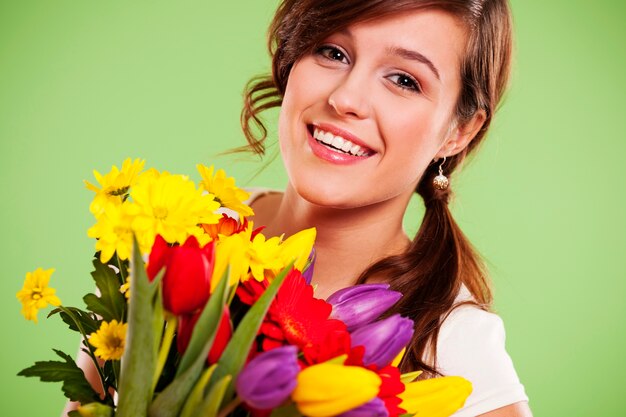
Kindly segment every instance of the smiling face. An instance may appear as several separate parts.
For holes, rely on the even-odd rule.
[[[466,39],[465,29],[453,16],[437,10],[419,10],[378,20],[359,23],[331,35],[312,53],[303,55],[292,67],[282,103],[279,124],[279,138],[283,158],[291,184],[298,194],[313,204],[341,208],[361,207],[385,201],[408,201],[426,167],[433,159],[457,153],[469,142],[468,135],[463,135],[455,127],[453,114],[461,87],[460,66]]]

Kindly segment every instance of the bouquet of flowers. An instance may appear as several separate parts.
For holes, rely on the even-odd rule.
[[[99,392],[92,387],[70,355],[55,349],[61,360],[38,362],[18,374],[61,383],[67,399],[81,403],[69,416],[176,417],[248,415],[255,416],[448,416],[461,407],[471,391],[471,383],[457,376],[418,380],[419,372],[401,375],[397,367],[413,334],[413,321],[397,315],[379,319],[402,296],[384,284],[364,284],[340,290],[326,300],[315,299],[311,279],[314,263],[315,229],[304,230],[288,238],[267,237],[246,218],[254,213],[244,201],[250,196],[222,171],[198,165],[202,180],[198,186],[186,176],[144,169],[144,160],[125,160],[120,170],[115,165],[106,176],[94,171],[97,184],[85,183],[96,194],[89,208],[97,222],[87,233],[96,240],[92,276],[98,291],[84,296],[85,308],[64,306],[48,283],[53,270],[38,269],[26,275],[24,286],[17,294],[25,318],[37,322],[37,311],[49,304],[56,307],[48,316],[56,315],[82,337],[81,350],[91,358],[100,380]]]

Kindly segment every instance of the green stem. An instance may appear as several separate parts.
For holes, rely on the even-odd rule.
[[[238,396],[234,399],[228,404],[219,412],[218,417],[225,417],[229,415],[238,406],[242,403],[242,401]]]
[[[70,307],[59,306],[58,308],[67,314],[74,322],[78,328],[83,338],[83,342],[87,349],[87,352],[93,361],[99,375],[102,388],[104,393],[108,396],[108,391],[103,370],[99,363],[99,362],[95,355],[93,348],[88,341],[88,337],[81,322],[76,317]]]
[[[115,254],[118,266],[122,280],[122,284],[126,282],[126,277],[124,274],[124,270],[120,259],[117,253],[117,251]]]
[[[167,314],[166,322],[166,328],[163,337],[158,355],[156,367],[152,383],[152,393],[156,388],[157,384],[168,357],[168,356],[177,326],[177,317],[173,315]]]
[[[116,384],[115,388],[117,391],[117,387],[119,383],[120,371],[120,361],[118,360],[113,360],[111,364],[113,371],[115,379],[115,384]]]

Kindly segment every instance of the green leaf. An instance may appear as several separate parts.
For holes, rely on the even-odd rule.
[[[423,373],[423,371],[415,371],[410,373],[402,374],[401,377],[401,381],[405,384],[415,381],[417,377]]]
[[[67,415],[69,416],[67,417],[82,417],[80,413],[76,410],[72,410],[74,411],[70,411]]]
[[[154,334],[154,339],[155,343],[154,346],[155,354],[158,356],[159,351],[163,335],[165,322],[165,313],[163,305],[162,292],[162,286],[157,284],[156,285],[156,291],[155,296],[153,303],[154,309],[153,314],[152,323]],[[163,274],[164,276],[164,270],[159,273],[157,278],[160,278],[155,282],[159,282]]]
[[[112,399],[109,393],[107,382],[102,368],[94,353],[94,348],[87,342],[88,338],[88,335],[80,319],[76,314],[73,308],[69,308],[62,306],[57,307],[73,324],[80,332],[83,338],[82,342],[86,349],[83,349],[91,358],[101,380],[103,390],[106,394],[106,398],[107,402],[112,402]],[[76,309],[75,310],[81,311],[82,310]]]
[[[213,381],[221,380],[225,375],[231,375],[234,379],[239,374],[245,363],[254,340],[258,333],[260,327],[270,305],[288,273],[292,269],[293,261],[282,270],[274,279],[265,291],[253,305],[242,319],[225,349],[218,363],[218,367],[212,378]],[[228,402],[234,393],[234,387],[231,380],[224,397]]]
[[[100,297],[91,293],[86,295],[83,299],[90,311],[100,316],[106,321],[117,320],[119,323],[123,321],[127,304],[124,295],[119,291],[120,285],[120,280],[113,270],[105,264],[101,263],[98,259],[93,259],[94,270],[92,276],[100,293]]]
[[[216,333],[223,310],[227,286],[227,280],[224,276],[205,306],[194,328],[190,342],[183,358],[179,365],[176,378],[159,394],[150,406],[149,417],[171,417],[178,416],[185,402],[201,374]],[[213,322],[209,319],[218,318]],[[201,346],[200,351],[197,346]]]
[[[270,417],[298,417],[302,415],[296,407],[294,403],[289,403],[279,407],[273,410]]]
[[[99,330],[100,325],[99,321],[90,313],[75,307],[65,307],[65,310],[68,310],[74,313],[74,317],[70,316],[64,309],[56,308],[49,313],[48,317],[58,313],[63,321],[67,324],[70,329],[77,332],[81,332],[76,320],[81,324],[84,331],[87,335]]]
[[[61,357],[65,361],[41,361],[37,362],[32,366],[21,371],[16,375],[28,377],[39,377],[42,382],[63,382],[62,389],[65,395],[69,400],[84,403],[96,402],[100,401],[99,395],[94,390],[86,379],[82,370],[77,366],[75,362],[70,356],[59,350],[53,349],[56,354]]]
[[[128,310],[128,333],[125,350],[121,361],[121,378],[119,382],[119,399],[116,417],[136,417],[145,416],[152,397],[152,380],[156,363],[156,358],[153,321],[155,293],[158,285],[158,279],[151,283],[149,282],[136,238],[133,237],[133,251],[131,263],[131,293]]]
[[[194,387],[192,391],[187,399],[181,412],[180,417],[192,417],[194,413],[203,402],[203,397],[205,388],[209,382],[210,378],[216,367],[214,363],[202,373],[202,375]]]
[[[196,411],[193,417],[215,417],[218,413],[220,405],[224,397],[226,390],[232,379],[231,375],[226,375],[215,384],[213,385],[201,406]]]
[[[210,338],[211,344],[219,326],[224,309],[227,286],[227,280],[229,269],[227,268],[215,290],[203,310],[194,327],[190,341],[178,367],[177,375],[181,374],[188,369],[195,360],[201,353]],[[222,301],[218,304],[217,300]]]

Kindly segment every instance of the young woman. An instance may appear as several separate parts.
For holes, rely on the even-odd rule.
[[[501,320],[489,310],[491,294],[482,263],[452,217],[447,205],[452,191],[447,178],[485,136],[508,81],[512,44],[510,8],[505,0],[283,0],[270,27],[271,76],[256,78],[248,86],[241,120],[251,150],[263,155],[266,132],[258,113],[280,105],[279,144],[289,180],[285,193],[267,191],[254,194],[255,225],[267,225],[267,235],[290,234],[307,227],[317,227],[315,274],[313,280],[318,298],[324,298],[339,289],[362,282],[387,282],[405,295],[393,310],[416,321],[415,335],[400,367],[405,371],[421,369],[430,374],[462,375],[473,383],[474,390],[463,409],[454,416],[530,416],[527,398],[504,346],[504,330]],[[402,229],[402,220],[412,193],[416,192],[423,198],[426,210],[418,234],[411,240]]]
[[[318,298],[324,298],[339,289],[362,282],[386,282],[405,295],[393,310],[416,321],[415,336],[401,364],[402,371],[422,369],[426,375],[461,375],[473,383],[473,392],[456,416],[523,417],[531,415],[525,393],[504,346],[504,330],[501,320],[489,310],[492,294],[481,262],[452,217],[447,205],[452,191],[447,178],[484,137],[507,84],[512,49],[510,12],[506,0],[283,0],[270,27],[271,76],[254,79],[249,85],[241,121],[251,150],[263,155],[266,132],[258,113],[280,105],[279,142],[289,181],[284,193],[265,191],[254,194],[255,225],[267,225],[266,235],[292,234],[308,227],[317,227],[315,274],[313,280]],[[402,219],[414,191],[423,198],[426,210],[420,229],[412,240],[402,229]]]

